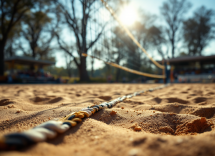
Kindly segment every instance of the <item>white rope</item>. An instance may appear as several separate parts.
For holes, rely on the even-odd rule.
[[[43,123],[40,125],[36,127],[34,127],[34,128],[24,132],[22,133],[24,134],[34,141],[36,142],[40,142],[44,141],[48,138],[50,139],[55,137],[57,135],[57,131],[58,133],[62,133],[64,132],[70,128],[68,125],[64,124],[63,123],[62,121],[58,121],[50,120],[50,121]]]

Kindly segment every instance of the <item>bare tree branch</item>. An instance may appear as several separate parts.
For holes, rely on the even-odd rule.
[[[77,60],[71,52],[61,44],[59,35],[56,33],[57,40],[59,45],[62,50],[63,50],[72,57],[73,57],[74,61],[77,66],[81,66],[80,65]]]

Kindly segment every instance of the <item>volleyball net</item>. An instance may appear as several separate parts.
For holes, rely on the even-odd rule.
[[[143,44],[137,36],[133,35],[132,30],[129,30],[125,24],[122,23],[118,15],[120,11],[119,5],[115,5],[118,2],[109,0],[110,1],[100,0],[94,0],[94,3],[92,7],[91,17],[88,20],[87,30],[88,34],[87,35],[87,39],[89,46],[94,41],[96,41],[94,45],[89,49],[87,53],[82,53],[82,56],[90,58],[92,63],[91,66],[95,64],[98,66],[102,63],[115,68],[131,73],[147,77],[165,79],[165,67],[152,58],[148,52],[144,49]],[[154,73],[147,73],[148,69],[144,68],[149,64],[153,64],[155,65],[153,69]],[[100,62],[95,63],[95,61],[95,60]]]

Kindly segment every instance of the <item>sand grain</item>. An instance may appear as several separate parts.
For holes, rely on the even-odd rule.
[[[56,138],[45,142],[39,143],[21,151],[1,152],[0,155],[90,155],[94,156],[105,155],[117,155],[152,155],[156,156],[177,155],[215,155],[215,132],[214,128],[215,118],[215,91],[214,93],[215,84],[175,84],[166,88],[152,92],[148,92],[119,103],[111,109],[101,110],[69,130],[65,133],[60,135]],[[72,112],[80,110],[85,107],[90,106],[118,98],[120,96],[127,95],[134,92],[159,86],[159,84],[153,84],[149,85],[143,84],[92,84],[88,85],[0,85],[0,134],[6,134],[12,132],[24,131],[49,120],[60,118]]]

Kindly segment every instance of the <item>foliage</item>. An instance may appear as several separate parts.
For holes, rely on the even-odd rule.
[[[209,44],[212,39],[214,39],[215,35],[214,36],[215,32],[214,27],[215,27],[215,23],[212,22],[212,17],[214,17],[214,13],[213,10],[209,9],[207,9],[203,6],[202,6],[195,11],[193,17],[190,18],[185,21],[184,22],[183,28],[184,41],[189,53],[189,55],[202,55],[202,52],[205,47]]]
[[[24,15],[22,25],[22,36],[28,44],[29,45],[28,47],[30,48],[24,47],[23,46],[23,42],[20,42],[19,47],[22,51],[24,55],[34,57],[32,58],[44,59],[48,59],[48,58],[50,54],[53,50],[54,49],[50,47],[51,42],[54,38],[55,34],[55,30],[58,26],[59,19],[53,20],[50,16],[50,14],[53,14],[53,5],[54,1],[48,1],[39,3],[40,4],[36,9],[29,11]]]
[[[79,70],[80,80],[81,81],[89,81],[89,77],[88,73],[86,69],[86,57],[82,57],[82,53],[87,53],[90,48],[97,42],[100,37],[102,33],[103,29],[100,30],[94,40],[92,40],[88,45],[87,42],[87,35],[88,31],[87,26],[93,12],[92,13],[92,8],[96,1],[94,0],[89,0],[91,1],[85,0],[70,0],[70,6],[66,5],[61,2],[59,2],[59,6],[60,6],[64,23],[66,24],[70,31],[74,33],[75,41],[76,42],[71,44],[70,47],[74,45],[75,45],[72,49],[68,49],[69,46],[62,40],[58,34],[56,34],[57,36],[59,47],[73,58],[74,62]],[[79,3],[78,5],[75,3]]]
[[[63,67],[48,66],[50,67],[45,67],[44,71],[45,70],[47,72],[49,72],[53,75],[61,76],[74,77],[78,77],[78,73],[77,69],[71,69],[72,73],[73,74],[69,76],[67,71],[68,70]]]
[[[15,33],[12,32],[12,30],[16,30],[14,28],[20,21],[25,13],[25,12],[29,10],[35,6],[37,2],[35,2],[31,0],[1,0],[0,3],[0,76],[4,75],[4,60],[5,56],[4,55],[5,47],[9,38],[10,40],[14,35]]]
[[[180,34],[177,32],[180,32],[181,26],[184,19],[184,14],[188,11],[191,6],[191,2],[190,4],[187,0],[167,0],[167,1],[163,3],[162,7],[160,9],[161,13],[164,18],[167,25],[166,32],[170,43],[172,48],[171,53],[172,53],[172,57],[174,58],[176,45],[180,39]]]

